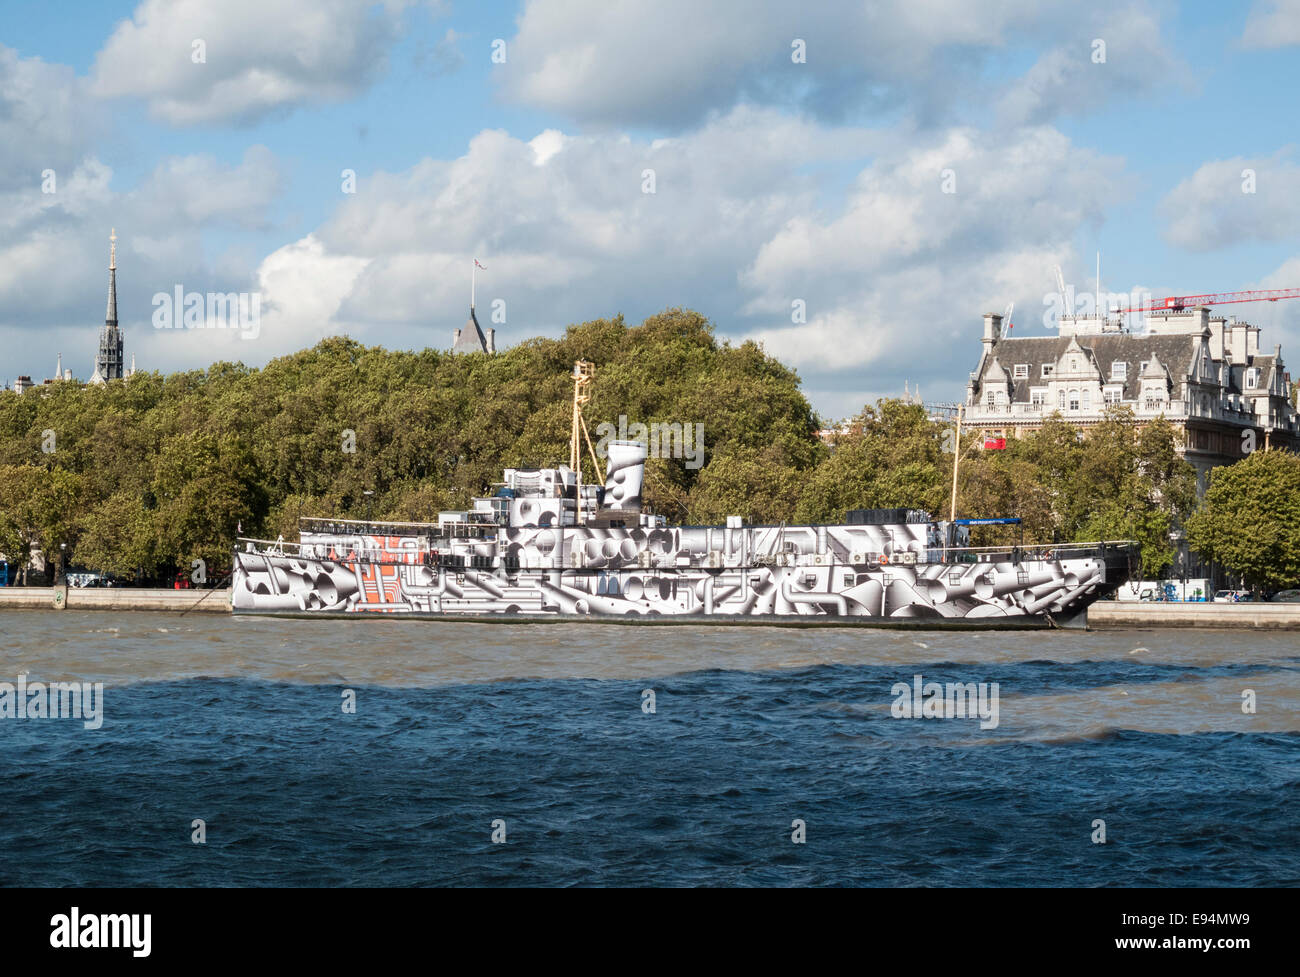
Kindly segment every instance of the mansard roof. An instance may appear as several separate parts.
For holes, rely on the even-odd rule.
[[[1028,377],[1014,379],[1013,401],[1029,402],[1029,388],[1045,385],[1041,370],[1044,363],[1054,366],[1073,345],[1090,358],[1101,372],[1104,383],[1111,384],[1111,363],[1121,360],[1127,364],[1122,397],[1127,400],[1138,399],[1140,387],[1139,376],[1141,363],[1154,359],[1165,365],[1174,381],[1179,382],[1187,376],[1202,341],[1202,335],[1192,334],[1139,335],[1127,333],[1117,333],[1078,337],[1047,336],[1003,338],[994,347],[995,358],[1012,366],[1028,363]],[[976,381],[982,382],[993,357],[989,357]]]

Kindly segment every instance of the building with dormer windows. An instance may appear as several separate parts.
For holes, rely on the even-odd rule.
[[[1054,412],[1084,430],[1100,421],[1109,404],[1129,405],[1139,421],[1165,417],[1180,431],[1183,455],[1196,469],[1202,491],[1210,468],[1237,461],[1254,448],[1300,449],[1300,419],[1291,400],[1291,381],[1278,344],[1270,355],[1259,353],[1259,327],[1200,308],[1147,313],[1144,333],[1125,332],[1118,321],[1104,316],[1062,317],[1057,336],[1003,337],[1001,315],[985,314],[981,358],[967,385],[965,423],[993,437],[1017,437],[1040,426]]]

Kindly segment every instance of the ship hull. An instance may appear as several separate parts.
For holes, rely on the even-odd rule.
[[[369,533],[307,534],[293,553],[268,548],[235,553],[232,606],[236,613],[306,617],[376,615],[445,620],[529,623],[579,620],[615,624],[664,625],[674,624],[1001,629],[1083,626],[1088,605],[1114,591],[1127,577],[1129,554],[1122,545],[1094,544],[1052,550],[958,553],[936,548],[926,525],[853,526],[638,529],[527,528],[503,530],[498,538],[446,542],[413,534],[397,536]]]

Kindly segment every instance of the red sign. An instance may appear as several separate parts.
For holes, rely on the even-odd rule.
[[[986,438],[984,442],[984,448],[987,450],[1006,450],[1006,440],[1004,436],[999,438]]]

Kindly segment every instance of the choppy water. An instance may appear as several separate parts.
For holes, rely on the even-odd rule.
[[[103,727],[88,730],[76,719],[0,719],[0,841],[9,885],[831,884],[904,885],[1295,885],[1300,879],[1300,640],[1293,634],[1161,631],[1066,633],[925,632],[468,624],[404,621],[302,621],[133,613],[0,611],[0,680],[105,682]],[[984,730],[976,719],[892,719],[892,686],[919,673],[928,681],[999,683],[999,724]],[[207,844],[190,841],[194,818],[206,820]],[[791,843],[793,820],[806,822],[806,845]],[[1106,822],[1107,844],[1093,844],[1094,819]],[[1244,689],[1256,693],[1257,713],[1241,712]],[[344,688],[356,692],[356,714],[341,710]],[[505,821],[506,844],[490,840],[496,819]],[[655,690],[655,713],[642,712],[644,689]]]

